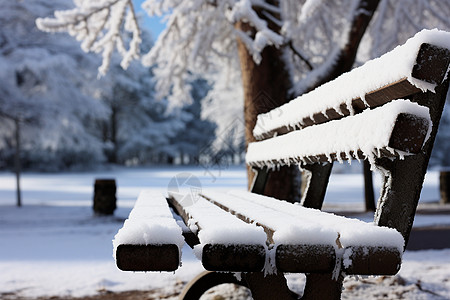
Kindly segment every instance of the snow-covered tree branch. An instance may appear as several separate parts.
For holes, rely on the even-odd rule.
[[[139,46],[141,42],[140,31],[133,4],[131,0],[104,0],[100,1],[78,0],[74,0],[76,8],[68,10],[55,12],[55,18],[39,18],[36,23],[39,29],[51,32],[67,31],[71,35],[81,42],[81,46],[84,51],[90,51],[102,53],[103,59],[103,64],[98,70],[103,76],[109,67],[113,51],[117,49],[123,58],[121,63],[122,67],[126,69],[132,60],[139,58]],[[132,34],[130,39],[127,33]]]
[[[226,65],[233,65],[230,61],[237,60],[236,39],[240,39],[244,44],[256,63],[260,63],[262,51],[269,46],[286,48],[286,57],[292,80],[296,84],[293,91],[297,94],[305,90],[320,78],[324,77],[348,43],[350,34],[356,19],[362,16],[373,13],[367,7],[377,1],[339,0],[335,1],[317,0],[287,1],[239,0],[196,0],[192,1],[174,0],[146,0],[142,6],[150,16],[164,16],[167,24],[165,31],[160,35],[153,48],[143,58],[143,64],[156,67],[155,72],[158,79],[157,90],[160,97],[169,96],[174,103],[190,102],[189,88],[186,84],[193,73],[218,72]],[[101,52],[103,56],[103,63],[99,70],[102,74],[107,70],[113,50],[117,49],[123,57],[122,66],[127,67],[130,61],[137,58],[139,54],[140,33],[132,0],[74,0],[75,9],[55,12],[55,18],[38,19],[37,24],[42,30],[53,31],[66,31],[80,40],[85,51]],[[402,41],[424,27],[450,27],[447,16],[450,9],[447,1],[425,0],[414,1],[410,0],[395,1],[381,0],[377,14],[369,29],[370,36],[368,58],[378,55]],[[255,30],[254,35],[237,29],[235,25],[240,21],[250,24]],[[275,23],[280,30],[274,30],[267,22]],[[124,33],[131,32],[131,38]],[[314,67],[314,73],[308,73]]]

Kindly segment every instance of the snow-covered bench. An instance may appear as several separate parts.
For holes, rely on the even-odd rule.
[[[259,141],[249,144],[246,161],[257,173],[251,192],[237,191],[218,193],[203,191],[192,204],[176,193],[168,194],[168,205],[162,196],[141,194],[135,207],[114,240],[118,267],[125,270],[174,270],[178,266],[183,234],[187,243],[195,249],[205,269],[214,271],[242,272],[242,282],[223,272],[206,273],[192,282],[182,295],[182,299],[195,299],[209,288],[220,283],[231,282],[249,286],[255,299],[289,299],[297,297],[288,289],[283,272],[307,273],[304,299],[339,299],[344,275],[393,275],[399,270],[403,251],[406,246],[448,88],[449,80],[447,76],[450,57],[450,33],[433,30],[419,33],[405,44],[382,56],[266,114],[260,115],[253,133]],[[374,168],[382,172],[384,181],[373,224],[325,213],[320,211],[328,181],[332,161],[368,159]],[[294,204],[263,196],[265,184],[271,170],[288,164],[297,164],[310,174],[300,204]],[[167,204],[186,224],[178,229]]]

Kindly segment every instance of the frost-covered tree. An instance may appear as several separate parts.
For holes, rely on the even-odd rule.
[[[10,1],[2,0],[0,15],[0,77],[2,81],[0,92],[0,148],[6,165],[11,164],[12,156],[8,149],[13,149],[15,132],[12,128],[14,118],[20,121],[20,139],[22,151],[21,159],[26,166],[41,167],[47,169],[57,169],[70,166],[77,163],[102,160],[102,145],[91,132],[87,131],[85,125],[94,119],[101,118],[105,111],[101,102],[94,99],[87,93],[90,83],[96,76],[95,67],[98,63],[98,58],[87,54],[80,50],[75,41],[65,36],[52,36],[38,30],[34,21],[37,17],[48,16],[55,7],[54,2],[49,0],[25,1]],[[69,1],[58,1],[58,8],[68,8]],[[39,166],[34,163],[39,161]]]
[[[113,161],[124,163],[131,160],[142,162],[150,161],[154,155],[159,155],[171,142],[171,138],[184,128],[184,124],[167,114],[167,101],[155,101],[153,75],[149,69],[135,62],[130,68],[129,72],[125,72],[119,65],[120,57],[112,60],[111,67],[112,71],[97,81],[97,68],[101,61],[97,56],[83,52],[72,38],[62,35],[50,35],[37,29],[34,21],[36,17],[49,15],[56,9],[70,8],[71,1],[57,1],[40,0],[31,2],[23,1],[2,1],[0,40],[0,76],[2,83],[0,90],[0,168],[11,168],[19,156],[23,167],[45,170],[57,170],[80,165],[86,166],[103,161],[106,155]],[[151,46],[151,38],[145,35],[141,47],[148,50]],[[16,145],[21,145],[21,154],[17,156]]]
[[[315,0],[288,1],[266,0],[191,0],[146,0],[142,6],[150,16],[166,16],[167,26],[150,51],[143,56],[143,64],[155,66],[154,72],[158,79],[156,89],[160,96],[167,96],[171,103],[191,101],[189,85],[190,74],[206,73],[215,75],[210,79],[222,81],[229,75],[241,77],[242,87],[235,87],[237,96],[242,91],[244,102],[222,97],[231,94],[216,92],[217,102],[236,101],[236,111],[243,109],[247,144],[254,140],[252,133],[257,114],[267,111],[351,69],[357,57],[363,61],[391,49],[421,29],[434,27],[449,29],[450,2],[437,0],[339,0],[335,1]],[[140,32],[131,0],[74,0],[75,8],[70,10],[55,12],[55,18],[38,20],[39,28],[50,31],[66,31],[81,41],[83,49],[102,53],[103,61],[100,72],[105,73],[114,47],[123,55],[123,66],[127,66],[130,60],[139,56]],[[292,198],[297,186],[289,184],[293,171],[287,168],[272,175],[265,193],[284,198]],[[212,91],[225,88],[223,84],[215,84]],[[124,39],[131,34],[132,38]]]
[[[202,118],[202,101],[209,89],[207,82],[203,79],[197,79],[192,82],[190,95],[192,100],[191,104],[185,104],[175,117],[178,119],[184,120],[184,128],[177,133],[171,140],[171,144],[176,145],[176,152],[181,158],[183,163],[199,162],[199,156],[203,154],[212,155],[207,151],[215,136],[215,125],[212,121]]]
[[[242,159],[245,152],[245,126],[243,116],[243,93],[241,85],[240,72],[237,72],[238,68],[230,68],[225,72],[218,72],[209,74],[210,81],[214,83],[208,92],[202,103],[202,116],[209,120],[213,120],[217,126],[215,132],[216,138],[210,146],[209,151],[213,157],[211,159],[216,160],[215,164],[221,164],[220,159],[230,160],[233,156],[237,163]]]
[[[172,163],[176,157],[187,156],[190,162],[195,161],[201,147],[207,144],[214,136],[214,127],[212,123],[201,118],[201,102],[208,88],[204,80],[196,80],[192,85],[191,93],[192,103],[186,103],[182,106],[170,109],[168,101],[164,99],[159,100],[155,99],[154,78],[152,70],[132,62],[126,72],[121,68],[116,58],[112,59],[109,72],[99,80],[95,95],[103,101],[108,108],[107,119],[99,121],[108,161],[112,163],[129,164],[160,163]]]
[[[99,81],[98,95],[108,107],[108,116],[106,120],[101,120],[102,136],[109,162],[125,164],[139,164],[153,162],[165,162],[168,156],[174,155],[171,143],[172,138],[185,128],[185,121],[173,117],[176,112],[168,113],[168,104],[166,100],[156,100],[154,96],[153,81],[153,76],[150,70],[138,64],[131,64],[130,69],[126,72],[113,62],[111,64],[112,71]]]

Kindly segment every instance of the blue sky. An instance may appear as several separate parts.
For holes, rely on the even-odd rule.
[[[141,5],[145,0],[133,0],[135,7],[136,11],[143,16],[143,20],[145,25],[151,32],[154,40],[156,40],[158,36],[165,27],[165,23],[162,23],[161,18],[155,17],[151,18],[147,15],[145,11],[142,10]]]

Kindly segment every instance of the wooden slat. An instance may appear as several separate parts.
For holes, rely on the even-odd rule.
[[[302,245],[282,245],[276,249],[276,263],[277,269],[283,272],[302,273],[308,273],[312,272],[319,273],[325,273],[332,272],[335,267],[336,257],[334,248],[330,246]],[[397,273],[401,265],[401,254],[397,248],[357,246],[347,247],[346,251],[351,251],[350,259],[351,263],[347,268],[343,261],[342,269],[349,275],[393,275]]]
[[[411,75],[414,78],[433,84],[438,84],[442,82],[444,78],[450,62],[450,50],[425,43],[420,47]],[[405,78],[396,82],[387,84],[379,89],[367,92],[364,97],[369,108],[374,108],[396,99],[405,98],[422,91],[414,86]],[[320,124],[328,121],[342,118],[351,114],[344,102],[340,106],[343,115],[338,113],[335,109],[328,109],[326,112],[327,118],[320,112],[314,113],[312,118],[308,117],[301,120],[305,125],[297,126],[302,128],[316,124]],[[257,137],[258,140],[262,140],[287,133],[294,130],[294,128],[283,126],[265,133],[262,137]],[[352,106],[355,112],[358,113],[367,108],[361,98],[352,99]]]
[[[334,247],[329,245],[279,245],[276,250],[276,266],[279,271],[295,273],[307,273],[311,272],[324,273],[333,271],[336,263],[336,256]]]
[[[187,244],[192,248],[197,245],[201,243],[200,242],[196,234],[189,230],[190,229],[186,226],[185,225],[183,229],[182,227],[182,233],[186,244]],[[167,199],[167,203],[172,210],[174,217],[175,218],[184,222],[184,220],[181,216],[176,207],[172,204],[173,200],[169,202],[169,199]],[[180,207],[177,208],[180,209]]]
[[[429,121],[425,119],[419,118],[413,115],[409,114],[402,113],[398,115],[389,142],[388,146],[395,149],[410,153],[416,154],[420,151],[425,140],[429,125]]]
[[[411,154],[416,154],[420,151],[427,134],[428,126],[428,120],[414,115],[404,113],[400,113],[397,118],[389,139],[388,147]],[[306,164],[323,163],[328,162],[331,157],[331,161],[337,161],[339,156],[340,160],[357,159],[363,159],[365,158],[362,152],[359,149],[358,151],[349,151],[350,158],[345,152],[337,153],[318,153],[314,155],[304,156],[296,156],[285,158],[283,162],[275,158],[268,162],[264,161],[254,162],[250,162],[249,165],[257,167],[269,164],[279,165],[290,164],[297,164],[303,160]],[[384,148],[379,151],[379,157],[383,157],[392,158],[397,157],[396,155]]]
[[[412,71],[412,77],[434,84],[440,84],[444,79],[448,68],[450,64],[450,50],[426,43],[423,43],[420,48],[417,59]]]
[[[242,245],[218,245],[206,244],[203,248],[202,259],[202,263],[206,270],[240,272],[257,272],[263,270],[265,263],[265,259],[266,251],[262,245],[250,245],[246,246]]]
[[[178,246],[171,244],[165,244],[163,245],[118,245],[116,252],[116,264],[119,269],[125,271],[175,271],[178,267],[180,262],[179,259],[180,256]]]
[[[243,214],[239,212],[235,211],[224,205],[216,201],[212,198],[202,195],[202,197],[219,207],[225,211],[235,216],[241,220],[245,222],[250,224],[251,223],[256,222],[257,226],[261,226],[264,230],[267,236],[267,241],[270,245],[274,243],[273,238],[274,230],[268,226],[250,218]]]
[[[397,248],[375,247],[352,247],[352,253],[349,258],[351,259],[351,266],[344,268],[346,274],[351,275],[395,275],[399,271],[401,264],[401,254]]]
[[[368,107],[373,108],[383,105],[393,100],[407,97],[420,91],[421,90],[414,86],[405,78],[373,91],[369,92],[365,95],[365,99],[368,106],[359,98],[353,99],[352,102],[352,107],[356,114],[361,112]],[[326,117],[320,112],[314,114],[312,119],[308,117],[303,119],[303,128],[311,125],[324,123],[333,120],[337,120],[350,115],[350,111],[348,110],[347,105],[344,103],[340,105],[341,114],[334,109],[329,109],[325,111],[328,118]],[[286,129],[283,133],[287,133]]]
[[[116,266],[123,271],[174,271],[179,267],[180,263],[181,249],[178,243],[182,242],[181,231],[176,223],[163,195],[142,191],[137,200],[133,209],[123,227],[116,236],[114,243],[119,243],[115,248]],[[144,228],[148,228],[150,237],[154,235],[155,226],[161,228],[161,222],[167,225],[168,231],[171,235],[167,237],[159,237],[148,241],[143,238],[146,233]],[[142,240],[138,241],[135,238],[140,236]],[[128,236],[136,237],[131,239],[132,245]]]
[[[266,258],[266,251],[263,245],[250,245],[237,243],[228,245],[216,244],[204,244],[202,252],[202,263],[205,269],[211,271],[222,271],[245,272],[259,272],[263,270]],[[174,210],[183,220],[186,225],[192,217],[175,199],[169,196],[168,201]],[[198,231],[199,232],[203,229],[199,226]],[[228,214],[224,210],[223,214]],[[217,222],[221,222],[219,218]]]

